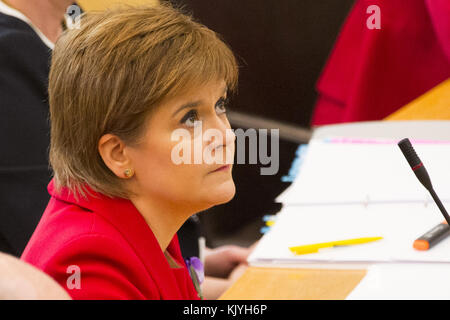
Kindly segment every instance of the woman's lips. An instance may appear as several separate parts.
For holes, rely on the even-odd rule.
[[[217,169],[212,171],[213,172],[217,172],[229,170],[228,169],[232,166],[228,164],[229,165],[226,165],[222,166]]]

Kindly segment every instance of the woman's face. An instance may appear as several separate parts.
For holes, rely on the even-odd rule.
[[[212,83],[191,90],[187,93],[166,101],[156,108],[150,116],[142,139],[137,146],[127,147],[129,156],[135,173],[130,182],[133,190],[140,197],[161,201],[167,201],[180,208],[196,212],[204,210],[215,205],[227,202],[232,199],[235,193],[235,187],[232,177],[232,163],[234,158],[235,144],[235,136],[231,129],[225,112],[226,108],[227,89],[224,81]]]

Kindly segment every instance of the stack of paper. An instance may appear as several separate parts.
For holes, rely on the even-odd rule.
[[[413,241],[444,220],[442,215],[426,189],[418,181],[397,145],[398,140],[339,138],[335,137],[326,139],[313,139],[310,143],[295,181],[276,201],[283,202],[283,210],[279,213],[275,224],[261,240],[249,259],[252,265],[271,265],[275,264],[292,265],[308,263],[328,263],[411,262],[450,262],[450,237],[431,250],[424,252],[413,249]],[[434,141],[412,140],[413,145],[431,177],[435,190],[443,202],[450,203],[450,141]],[[364,244],[332,248],[305,255],[296,255],[290,251],[289,247],[364,237],[384,237],[380,240]]]
[[[291,186],[278,197],[277,201],[283,203],[283,209],[277,214],[275,223],[260,241],[248,259],[249,263],[254,266],[281,267],[368,268],[367,275],[347,298],[352,299],[450,299],[450,271],[450,236],[428,251],[418,251],[412,247],[415,240],[444,220],[443,216],[427,191],[417,179],[397,145],[398,140],[363,138],[343,138],[335,136],[325,139],[323,134],[310,141]],[[429,174],[435,190],[446,208],[450,211],[450,141],[427,141],[410,139]],[[368,237],[382,237],[382,239],[361,244],[321,249],[317,252],[297,255],[288,248]]]
[[[432,200],[427,191],[418,181],[412,172],[398,146],[396,140],[383,140],[339,139],[312,140],[308,146],[307,153],[296,179],[290,187],[278,197],[277,201],[287,205],[344,204],[355,204],[405,202],[431,202]],[[442,201],[450,201],[450,142],[440,141],[412,141],[414,147],[430,175],[435,189]]]

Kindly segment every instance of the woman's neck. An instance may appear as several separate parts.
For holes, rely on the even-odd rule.
[[[141,214],[153,233],[160,246],[162,251],[165,252],[173,237],[183,224],[195,211],[187,210],[184,208],[180,208],[175,205],[174,204],[158,200],[139,197],[132,197],[130,200]]]
[[[3,0],[5,4],[6,4],[19,11],[27,17],[33,24],[37,28],[54,44],[62,32],[62,23],[67,7],[71,5],[74,1],[50,0],[41,0],[37,1],[23,0]]]

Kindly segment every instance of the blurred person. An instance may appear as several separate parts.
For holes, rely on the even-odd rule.
[[[51,172],[48,167],[49,127],[48,122],[48,106],[47,83],[51,53],[54,43],[63,30],[64,13],[72,1],[58,0],[2,0],[0,4],[0,139],[3,149],[0,159],[0,250],[17,256],[21,254],[40,218],[49,198],[46,187],[51,178]]]
[[[203,212],[192,216],[186,221],[177,233],[180,243],[181,250],[183,257],[187,258],[192,257],[198,257],[204,264],[204,281],[201,286],[205,298],[210,300],[219,298],[243,273],[248,266],[247,259],[256,244],[254,244],[248,248],[236,245],[224,245],[213,248],[206,247],[206,238],[198,215],[208,214],[208,212]]]
[[[312,125],[321,125],[335,123],[374,120],[381,120],[450,77],[450,0],[357,0],[344,24],[317,84],[318,97],[312,119]]]
[[[233,53],[212,31],[167,5],[154,7],[120,7],[100,13],[89,13],[81,19],[80,29],[69,30],[58,40],[53,55],[49,83],[51,132],[50,161],[55,175],[48,187],[51,198],[42,218],[21,258],[36,266],[54,278],[74,299],[199,299],[201,290],[190,277],[181,253],[176,232],[191,215],[230,200],[235,192],[231,171],[235,136],[229,132],[230,126],[226,116],[226,100],[236,86],[238,71]],[[176,129],[183,129],[193,134],[188,141],[183,140],[183,151],[198,144],[220,158],[223,153],[230,154],[221,164],[175,164],[170,156],[177,143],[170,139]],[[81,282],[79,288],[67,288],[67,270],[72,267],[79,269]],[[222,133],[222,139],[204,139],[194,133],[200,122],[203,130],[214,129]]]
[[[50,277],[38,269],[8,254],[2,253],[0,251],[0,300],[69,300],[70,298],[66,291]]]
[[[234,245],[226,245],[215,248],[205,248],[205,280],[203,287],[206,299],[217,299],[236,281],[240,278],[248,267],[247,260],[248,257],[255,245],[246,248]]]

